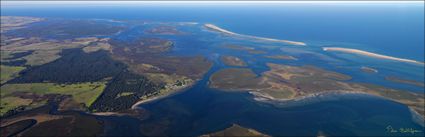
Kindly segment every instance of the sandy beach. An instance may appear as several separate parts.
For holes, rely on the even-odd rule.
[[[138,106],[142,104],[158,100],[168,97],[175,95],[179,93],[183,92],[188,89],[195,85],[198,82],[193,82],[195,83],[192,83],[186,86],[179,89],[176,89],[170,92],[160,95],[152,97],[147,99],[141,100],[132,105],[131,109],[137,109],[137,105]]]
[[[367,56],[377,58],[390,60],[403,62],[416,64],[423,65],[424,65],[424,62],[417,61],[409,59],[405,59],[401,58],[393,57],[385,55],[383,55],[375,53],[364,51],[356,49],[345,48],[335,47],[323,47],[323,50],[326,51],[334,51],[341,52],[350,53]]]
[[[132,105],[131,109],[137,109],[137,106],[141,104],[153,101],[158,100],[162,98],[168,97],[168,93],[167,95],[160,96],[156,96],[148,99],[146,99],[139,101]]]
[[[302,42],[293,41],[285,40],[276,39],[270,38],[260,37],[248,35],[240,34],[229,31],[219,27],[212,24],[205,24],[204,26],[209,29],[222,33],[228,35],[236,36],[245,38],[249,39],[253,39],[265,41],[274,42],[279,42],[294,45],[302,46],[306,46],[306,44]]]

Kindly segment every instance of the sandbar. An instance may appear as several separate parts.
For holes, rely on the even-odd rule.
[[[199,136],[202,137],[220,137],[237,136],[255,137],[268,137],[270,136],[259,132],[255,130],[250,128],[246,128],[236,124],[232,124],[232,126],[220,131],[215,132]]]
[[[421,65],[425,65],[424,62],[417,61],[409,59],[400,58],[384,55],[379,54],[365,51],[361,50],[348,48],[332,47],[323,47],[323,50],[326,51],[335,51],[339,52],[350,53],[367,56],[377,58],[390,60],[403,62],[417,64]]]
[[[307,45],[303,42],[292,41],[286,40],[277,39],[261,37],[254,36],[248,35],[240,34],[224,29],[212,24],[205,24],[204,26],[209,29],[222,33],[227,35],[236,36],[244,38],[260,40],[264,41],[275,42],[279,42],[294,45],[302,46],[306,46]]]

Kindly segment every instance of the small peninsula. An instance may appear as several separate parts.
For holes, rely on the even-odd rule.
[[[351,77],[347,75],[322,69],[314,66],[293,66],[270,63],[266,64],[271,70],[264,72],[258,77],[251,69],[245,68],[230,68],[222,69],[216,72],[211,76],[209,85],[210,87],[226,91],[240,92],[247,91],[255,96],[255,99],[259,101],[291,101],[304,99],[312,97],[333,94],[366,94],[386,98],[405,105],[416,112],[424,118],[425,116],[424,105],[425,101],[423,93],[419,93],[407,91],[403,91],[370,84],[350,82]]]
[[[385,77],[385,79],[386,80],[398,83],[407,84],[416,86],[421,87],[425,87],[425,84],[422,82],[409,79],[406,79],[393,76],[389,76]]]
[[[204,135],[199,136],[202,137],[221,137],[238,136],[244,136],[249,137],[247,136],[264,137],[269,137],[269,135],[264,134],[257,131],[253,129],[242,127],[236,124],[233,124],[232,126],[221,131],[219,131],[212,133]]]

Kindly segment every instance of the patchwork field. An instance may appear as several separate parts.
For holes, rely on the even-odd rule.
[[[2,84],[8,81],[9,80],[14,78],[17,77],[19,72],[25,69],[25,67],[20,67],[10,66],[0,65],[0,84]]]
[[[44,20],[45,19],[40,18],[30,17],[26,17],[8,16],[1,16],[1,30],[0,32],[2,33],[7,31],[12,30],[23,28],[27,25],[32,23],[37,22]]]
[[[1,87],[1,100],[2,98],[1,107],[1,114],[3,114],[10,110],[11,110],[20,106],[24,106],[33,105],[41,102],[41,104],[45,103],[49,99],[49,95],[70,95],[75,102],[89,106],[93,103],[102,92],[106,86],[104,82],[86,82],[88,83],[72,84],[65,84],[43,83],[37,83],[15,84],[6,84]]]

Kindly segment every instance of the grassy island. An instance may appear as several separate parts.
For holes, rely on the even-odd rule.
[[[236,66],[243,67],[248,65],[241,59],[237,57],[233,56],[221,56],[220,58],[223,63],[229,66]]]
[[[406,105],[417,112],[423,117],[425,117],[424,106],[424,94],[393,89],[371,84],[348,82],[351,78],[350,76],[339,73],[326,70],[312,66],[293,66],[268,63],[270,70],[262,73],[260,76],[256,76],[249,68],[237,68],[223,69],[213,74],[210,79],[209,87],[220,89],[227,91],[248,91],[253,94],[258,98],[262,98],[264,100],[272,100],[276,101],[293,100],[320,95],[325,95],[329,93],[338,93],[342,94],[347,93],[355,93],[372,95],[381,97],[395,101]]]

